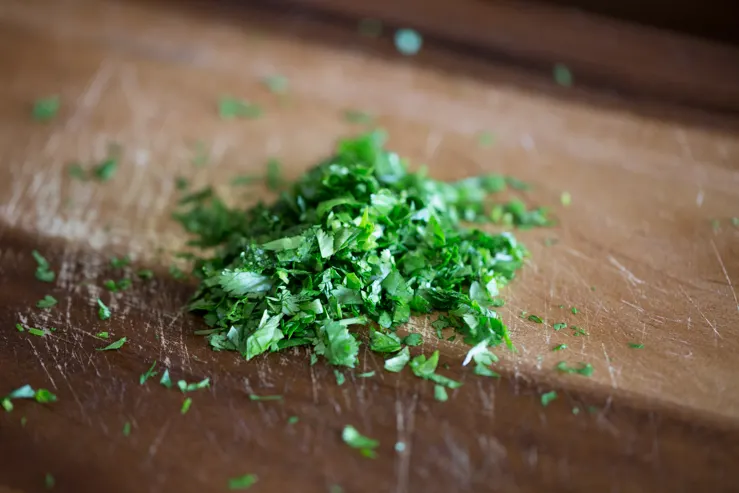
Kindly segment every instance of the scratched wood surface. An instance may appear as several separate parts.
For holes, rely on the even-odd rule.
[[[422,64],[386,54],[383,47],[301,19],[277,20],[263,12],[238,18],[154,3],[71,0],[53,2],[6,0],[0,12],[0,394],[27,383],[53,390],[60,398],[53,406],[24,402],[0,416],[0,487],[7,491],[42,491],[45,473],[54,475],[56,492],[225,491],[228,478],[254,472],[260,478],[253,491],[327,491],[339,484],[345,492],[480,491],[736,491],[739,427],[738,334],[739,231],[729,220],[739,214],[739,141],[736,122],[717,124],[707,115],[661,121],[628,106],[598,105],[584,89],[582,102],[540,81],[521,88],[516,72],[439,53],[421,53]],[[302,349],[245,362],[236,354],[212,352],[194,331],[204,324],[181,310],[195,284],[172,279],[166,270],[187,238],[169,216],[177,196],[173,178],[184,175],[196,185],[213,184],[235,203],[246,203],[263,192],[228,186],[233,175],[262,170],[267,157],[279,157],[291,178],[331,151],[336,138],[360,131],[341,118],[348,107],[374,112],[389,133],[391,146],[445,180],[491,171],[511,174],[534,184],[531,203],[552,206],[560,223],[556,227],[519,233],[533,256],[507,292],[503,313],[518,352],[500,351],[500,381],[478,378],[460,364],[467,347],[428,336],[419,351],[441,350],[447,374],[465,383],[446,403],[435,402],[431,385],[405,374],[359,379],[349,370],[344,386],[337,386],[332,369],[322,363],[309,367],[309,355]],[[137,379],[155,359],[177,379],[212,378],[212,389],[195,393],[189,414],[180,415],[183,395],[152,382],[140,386]],[[102,290],[102,281],[122,275],[108,265],[111,255],[131,254],[134,266],[154,268],[156,278],[117,295]],[[122,164],[113,181],[99,184],[69,178],[70,162],[92,163],[103,158],[112,142],[122,146]],[[225,93],[250,99],[264,106],[265,117],[252,121],[220,121],[215,101]],[[382,442],[377,460],[365,459],[341,443],[340,431],[348,423]],[[55,121],[41,124],[28,117],[33,99],[59,93],[64,105]],[[50,258],[58,279],[51,285],[34,280],[33,248]],[[593,378],[558,375],[553,368],[558,361],[593,363]],[[263,87],[260,79],[275,73],[289,77],[290,93],[279,98]],[[94,351],[108,343],[94,335],[103,330],[130,341],[118,352]],[[42,339],[14,330],[18,324],[56,330]],[[97,319],[96,297],[108,302],[114,316],[104,323]],[[558,321],[582,326],[588,337],[551,329]],[[360,371],[380,370],[382,361],[364,352]],[[283,402],[251,402],[249,393],[284,395]],[[49,312],[33,307],[47,293],[60,300]],[[495,145],[481,149],[475,136],[484,131],[495,133]],[[537,325],[518,317],[522,310],[540,315],[547,324]],[[557,389],[559,397],[544,409],[541,393]],[[202,144],[207,151],[207,166],[192,164]],[[570,208],[557,203],[565,189],[573,196]],[[335,42],[296,37],[310,32]],[[434,68],[467,65],[468,72]],[[121,432],[126,421],[133,425],[128,438]],[[427,320],[413,323],[428,334]],[[552,353],[561,342],[569,349]]]

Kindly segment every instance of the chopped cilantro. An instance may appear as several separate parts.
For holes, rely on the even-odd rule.
[[[548,406],[551,402],[557,398],[557,392],[555,391],[550,391],[541,395],[541,403],[544,407]]]
[[[61,105],[60,99],[58,95],[48,97],[36,100],[33,105],[32,114],[33,119],[37,121],[44,122],[52,120],[57,114]]]
[[[282,186],[283,182],[281,171],[281,166],[280,162],[276,159],[272,158],[267,161],[267,170],[266,179],[267,187],[271,190],[275,191],[279,191]]]
[[[186,397],[183,402],[181,408],[181,413],[182,415],[186,414],[189,410],[191,406],[192,402],[192,398],[190,397]]]
[[[299,417],[297,416],[290,416],[287,421],[289,423],[287,424],[293,425],[299,422]]]
[[[185,178],[180,176],[175,178],[175,185],[176,189],[182,191],[186,190],[189,186],[189,181]]]
[[[346,110],[344,113],[344,117],[347,122],[357,124],[361,124],[368,125],[374,123],[374,117],[370,114],[366,112],[358,110]]]
[[[556,365],[556,369],[562,373],[577,374],[588,377],[592,376],[593,372],[593,366],[589,363],[580,363],[580,367],[572,367],[568,366],[566,362],[562,361]]]
[[[463,366],[466,366],[470,361],[474,361],[476,365],[474,373],[481,376],[485,376],[494,378],[501,377],[498,373],[492,370],[491,367],[494,363],[498,361],[498,357],[489,350],[489,345],[487,341],[483,341],[478,344],[469,350],[463,362]]]
[[[386,333],[372,329],[370,331],[370,349],[373,351],[383,353],[390,353],[400,351],[402,347],[400,338],[394,333],[390,332]]]
[[[103,331],[105,332],[100,332],[95,335],[100,338],[107,339],[109,338],[109,332],[107,332]]]
[[[543,322],[542,318],[536,315],[531,314],[526,318],[530,321],[540,324],[544,323]]]
[[[44,337],[46,334],[45,330],[29,327],[28,329],[28,333],[32,335],[40,337]]]
[[[410,360],[410,355],[409,351],[407,347],[404,347],[398,354],[392,358],[385,360],[384,366],[385,370],[392,372],[400,372],[406,365]]]
[[[343,441],[348,445],[353,448],[359,449],[361,454],[372,459],[376,455],[374,451],[379,445],[378,441],[367,437],[358,432],[352,425],[346,425],[343,430],[342,435]]]
[[[43,309],[50,308],[54,306],[58,303],[57,299],[50,295],[45,295],[43,299],[38,301],[36,304],[37,307]]]
[[[556,331],[558,331],[567,327],[567,324],[565,323],[556,323],[553,325],[553,329]]]
[[[566,87],[571,87],[573,84],[573,76],[571,72],[566,65],[560,63],[554,64],[553,72],[553,76],[556,83],[561,86]]]
[[[111,267],[115,269],[121,269],[129,265],[130,265],[131,261],[130,257],[126,256],[119,258],[115,256],[111,258],[110,263]]]
[[[629,342],[628,344],[630,348],[635,349],[642,349],[644,348],[644,344],[640,343]]]
[[[566,349],[568,346],[565,344],[558,344],[552,348],[552,351],[558,351]]]
[[[562,192],[560,199],[561,204],[564,206],[569,206],[571,203],[571,196],[569,192]]]
[[[402,342],[408,346],[418,346],[422,344],[423,343],[423,339],[421,335],[417,333],[412,333],[410,334],[404,338]]]
[[[572,335],[577,337],[578,336],[588,336],[589,334],[583,329],[577,326],[571,326],[572,331],[573,329]]]
[[[282,400],[284,396],[280,395],[266,395],[262,396],[254,394],[250,394],[248,398],[252,401],[275,401]]]
[[[140,385],[143,385],[148,379],[153,377],[159,373],[153,370],[156,368],[157,361],[155,360],[147,371],[140,376]]]
[[[98,351],[117,350],[121,348],[127,341],[127,337],[122,337],[122,338],[102,348],[97,348]]]
[[[441,385],[437,384],[434,387],[434,398],[438,401],[444,402],[448,400],[448,395],[445,387]]]
[[[245,475],[229,479],[228,484],[229,490],[242,490],[247,489],[254,485],[258,480],[257,474],[247,474]]]
[[[344,374],[340,372],[341,371],[335,369],[334,372],[336,380],[337,385],[340,386],[344,384],[345,382],[345,378]]]
[[[112,179],[116,173],[118,168],[118,159],[113,157],[109,157],[97,165],[93,168],[93,172],[96,178],[100,181],[104,182],[108,181]]]
[[[355,376],[358,378],[369,378],[375,375],[376,372],[374,371],[370,371],[368,372],[360,373]]]
[[[16,323],[15,328],[16,326],[17,331],[22,332],[25,330],[23,326],[19,323]]]
[[[273,75],[264,78],[263,82],[270,92],[277,94],[283,94],[288,91],[289,83],[287,77],[280,75]]]
[[[171,388],[173,387],[173,383],[169,374],[169,373],[168,369],[165,369],[160,380],[160,384],[163,386],[167,388]]]
[[[49,473],[45,473],[45,485],[46,489],[53,489],[55,485],[55,479],[53,475]]]
[[[227,120],[241,118],[254,119],[262,116],[262,111],[261,107],[257,105],[244,100],[237,99],[230,97],[222,97],[219,101],[218,106],[220,119]]]
[[[176,383],[181,392],[190,392],[210,387],[210,378],[206,378],[200,381],[192,383],[188,383],[184,380],[180,380]]]
[[[108,290],[112,292],[116,292],[118,289],[116,282],[112,280],[108,280],[104,281],[103,286]]]
[[[37,268],[35,272],[35,278],[43,282],[53,282],[55,278],[55,273],[50,269],[50,265],[46,259],[37,251],[33,249],[32,254],[37,264]]]
[[[576,307],[572,307],[571,310],[571,311],[573,314],[577,314],[579,311]]]
[[[170,265],[169,269],[169,273],[174,279],[179,280],[185,279],[187,277],[185,273],[178,267],[175,265]]]
[[[116,284],[117,290],[122,291],[124,291],[128,289],[132,286],[132,282],[131,279],[127,278],[123,278],[119,280],[118,280]]]
[[[127,437],[130,436],[131,430],[131,423],[129,422],[125,422],[123,426],[122,432],[123,436]]]
[[[142,269],[137,272],[137,276],[142,279],[146,280],[150,280],[153,279],[154,275],[153,271],[149,269]]]
[[[396,49],[403,55],[409,56],[417,54],[421,49],[423,41],[421,35],[415,30],[405,28],[407,29],[400,29],[396,31],[394,38]]]
[[[99,307],[98,314],[100,320],[108,320],[111,316],[111,312],[109,308],[98,298],[97,303]]]

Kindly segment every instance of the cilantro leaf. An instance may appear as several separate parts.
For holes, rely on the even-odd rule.
[[[640,343],[629,342],[628,344],[630,348],[635,349],[642,349],[644,348],[644,344]]]
[[[50,295],[45,295],[43,299],[38,301],[36,304],[37,307],[43,309],[50,308],[54,306],[58,303],[57,299]]]
[[[273,316],[269,316],[268,310],[265,310],[257,330],[248,337],[246,341],[246,345],[245,358],[248,360],[266,351],[272,347],[276,347],[276,343],[282,339],[284,335],[280,328],[280,321],[284,315],[280,314]]]
[[[588,377],[592,376],[593,372],[593,366],[589,363],[582,363],[577,367],[570,367],[566,362],[562,361],[557,364],[556,367],[557,370],[563,373],[573,374],[577,374],[582,375]]]
[[[410,355],[408,347],[404,347],[397,355],[392,358],[385,360],[384,366],[385,370],[392,372],[399,372],[408,364],[410,360]]]
[[[320,341],[316,348],[317,353],[325,356],[331,364],[339,366],[346,366],[354,369],[357,362],[357,357],[359,349],[359,345],[355,338],[350,334],[347,327],[338,322],[332,321],[328,321],[320,327]]]
[[[258,480],[258,476],[255,474],[247,474],[242,476],[231,478],[228,482],[228,486],[230,490],[242,490],[247,489],[254,485]]]
[[[169,374],[169,370],[165,368],[165,369],[160,380],[160,384],[165,387],[168,388],[172,388],[173,386],[170,375]]]
[[[43,337],[48,333],[45,331],[40,329],[29,327],[28,329],[28,333],[39,337]]]
[[[156,368],[157,361],[155,360],[147,371],[140,376],[140,385],[143,385],[148,379],[153,377],[157,375],[159,373],[153,370]]]
[[[557,398],[557,392],[555,391],[550,391],[541,395],[541,403],[544,407],[548,406],[551,402]]]
[[[252,401],[273,401],[282,400],[284,396],[280,395],[264,395],[262,396],[254,394],[250,394],[248,398]]]
[[[42,98],[35,101],[33,106],[32,115],[33,119],[37,121],[44,122],[52,120],[57,114],[61,105],[60,98],[57,94],[46,98]]]
[[[224,120],[229,120],[239,118],[255,119],[262,116],[262,110],[260,106],[247,101],[229,97],[222,97],[218,103],[218,109],[220,118]]]
[[[403,339],[403,344],[405,344],[412,347],[421,345],[423,343],[423,339],[421,335],[417,333],[411,333]]]
[[[111,180],[115,175],[117,171],[118,167],[118,162],[117,158],[108,158],[103,161],[93,168],[93,172],[96,178],[100,181],[105,182]]]
[[[448,395],[445,387],[441,385],[438,384],[434,386],[434,396],[436,400],[442,402],[446,402],[448,399]]]
[[[352,448],[359,449],[361,453],[367,457],[372,458],[376,455],[374,451],[379,445],[378,441],[362,435],[357,429],[350,425],[346,425],[342,432],[342,440]]]
[[[98,351],[117,350],[121,348],[127,341],[127,337],[122,337],[122,338],[102,348],[97,348]]]
[[[400,338],[394,333],[386,333],[372,329],[370,330],[370,349],[373,351],[383,353],[390,353],[400,351],[402,347]]]
[[[98,298],[97,303],[99,307],[98,314],[100,320],[106,320],[110,319],[111,315],[111,312],[109,308]]]
[[[55,279],[55,273],[50,269],[50,265],[46,259],[37,251],[33,249],[32,255],[36,261],[37,267],[35,274],[35,278],[43,282],[53,282]]]
[[[335,369],[334,372],[336,379],[337,385],[340,386],[344,384],[345,382],[345,378],[344,374],[340,372],[341,371]]]
[[[178,380],[177,385],[181,392],[185,393],[203,389],[210,386],[210,378],[206,378],[200,381],[192,383],[188,383],[184,380]]]

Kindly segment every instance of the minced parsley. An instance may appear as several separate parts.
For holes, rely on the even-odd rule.
[[[578,367],[573,367],[569,366],[566,362],[562,361],[557,364],[555,368],[559,371],[565,373],[582,375],[588,377],[592,376],[593,372],[593,366],[589,363],[580,363]]]
[[[242,490],[247,489],[254,485],[258,480],[257,474],[247,474],[245,475],[229,479],[228,484],[229,490]]]
[[[351,425],[346,425],[342,432],[342,440],[348,445],[353,448],[359,449],[360,453],[366,457],[373,458],[376,456],[374,449],[376,449],[379,445],[378,441],[367,437],[363,435]]]
[[[282,395],[264,395],[262,396],[254,394],[250,394],[248,398],[252,401],[276,401],[284,399]]]
[[[155,366],[156,368],[157,361],[155,360],[147,371],[140,376],[140,384],[143,385],[148,379],[153,377],[157,375],[158,372],[155,371]]]
[[[34,102],[32,113],[33,120],[44,122],[52,120],[57,114],[61,105],[60,97],[57,95],[39,99]]]
[[[130,436],[132,426],[130,422],[125,422],[123,426],[122,431],[123,436],[127,437]]]
[[[629,342],[628,344],[630,348],[635,349],[642,349],[644,348],[644,344],[640,343]]]
[[[541,395],[541,403],[544,407],[548,406],[551,402],[557,398],[557,392],[555,391],[550,391]]]
[[[333,365],[355,368],[360,358],[356,327],[377,324],[369,346],[379,352],[394,353],[384,364],[389,371],[399,371],[410,362],[410,353],[394,332],[414,314],[446,311],[444,322],[469,344],[512,345],[507,329],[494,309],[501,305],[500,290],[513,279],[528,253],[510,233],[489,234],[473,225],[490,223],[491,195],[506,183],[498,176],[470,177],[450,183],[433,180],[423,171],[410,172],[406,161],[384,147],[384,133],[377,131],[339,142],[335,155],[307,172],[272,204],[258,204],[245,211],[228,207],[210,189],[194,192],[180,201],[181,209],[174,216],[194,236],[189,245],[214,250],[214,256],[197,260],[193,272],[201,283],[188,308],[201,314],[212,330],[206,336],[213,350],[237,350],[247,361],[261,354],[304,345]],[[448,386],[443,376],[423,377]]]
[[[98,351],[119,350],[127,341],[127,337],[123,337],[118,340],[102,348],[97,348]]]
[[[336,380],[337,385],[340,386],[344,384],[345,382],[345,376],[343,373],[336,369],[334,369],[334,372]]]
[[[441,385],[437,384],[436,384],[434,388],[434,397],[437,401],[444,402],[448,400],[448,395],[445,387]]]
[[[53,282],[55,279],[55,273],[51,270],[49,262],[36,250],[32,250],[32,254],[37,264],[37,268],[35,274],[35,278],[43,282]]]
[[[565,344],[558,344],[552,348],[552,351],[558,351],[566,349],[568,346]]]
[[[192,399],[191,397],[187,397],[183,402],[181,407],[181,411],[180,411],[182,415],[186,414],[189,410],[192,404]]]
[[[45,295],[43,299],[38,301],[35,305],[39,308],[45,309],[50,308],[54,306],[58,303],[57,299],[50,295]]]
[[[99,307],[98,314],[100,320],[108,320],[111,316],[111,312],[109,308],[98,298],[97,303]]]
[[[558,331],[562,329],[567,328],[567,324],[565,323],[556,323],[552,326],[555,331]]]

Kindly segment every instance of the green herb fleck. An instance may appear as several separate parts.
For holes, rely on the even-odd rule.
[[[567,327],[567,324],[565,323],[556,323],[553,325],[553,329],[556,331],[558,331]]]
[[[178,267],[175,265],[170,265],[169,269],[169,273],[172,277],[173,278],[177,280],[182,280],[186,278],[187,277],[185,273]]]
[[[192,398],[190,397],[186,397],[183,402],[181,408],[181,413],[182,415],[186,414],[189,410],[192,404]]]
[[[394,450],[399,453],[401,453],[405,451],[406,449],[406,445],[404,442],[400,441],[398,441],[394,446]]]
[[[22,332],[24,332],[25,329],[24,328],[20,323],[16,323],[15,328],[16,326],[17,331]]]
[[[105,347],[101,348],[97,348],[98,351],[117,350],[121,348],[127,341],[127,337],[122,337],[122,338],[112,343]]]
[[[283,94],[288,91],[289,83],[287,77],[280,75],[273,75],[264,78],[263,82],[270,92],[277,94]]]
[[[369,372],[360,373],[355,376],[358,378],[369,378],[375,375],[376,372],[374,371],[367,371]]]
[[[190,392],[210,387],[210,378],[206,378],[200,381],[192,383],[188,383],[184,380],[180,380],[176,383],[181,392]]]
[[[105,332],[100,332],[95,335],[100,338],[107,339],[109,338],[109,333],[104,331]]]
[[[169,373],[168,369],[165,369],[160,380],[160,384],[163,386],[167,388],[171,388],[173,387],[173,383],[169,374]]]
[[[50,295],[45,295],[43,299],[38,301],[36,304],[37,307],[43,309],[50,308],[54,306],[58,303],[57,299]]]
[[[403,339],[402,343],[412,347],[421,345],[423,343],[423,339],[421,335],[417,333],[411,333]]]
[[[571,203],[571,197],[570,193],[565,191],[566,192],[562,192],[560,199],[561,204],[564,206],[569,206]]]
[[[37,268],[35,272],[35,278],[43,282],[53,282],[55,278],[55,273],[50,269],[50,265],[46,259],[37,251],[33,249],[32,254],[37,264]]]
[[[577,337],[578,336],[588,336],[589,334],[583,329],[577,326],[571,326],[572,331],[573,329],[572,335]]]
[[[635,349],[642,349],[644,348],[644,344],[640,343],[629,342],[628,344],[630,348]]]
[[[552,348],[552,351],[558,351],[566,349],[568,346],[565,344],[558,344]]]
[[[345,382],[345,378],[344,374],[340,372],[341,371],[335,369],[334,372],[336,380],[337,385],[340,386],[344,384]]]
[[[560,63],[554,64],[553,73],[554,79],[557,84],[564,87],[571,87],[573,84],[573,76],[571,72],[568,67]]]
[[[434,398],[438,401],[442,402],[446,402],[448,399],[448,395],[445,387],[441,385],[437,384],[434,387]]]
[[[555,391],[550,391],[541,395],[541,405],[545,407],[549,405],[551,402],[557,398],[557,392]]]
[[[367,437],[358,432],[352,425],[346,425],[343,430],[342,435],[343,441],[352,448],[359,449],[361,454],[372,459],[376,456],[374,449],[376,449],[379,445],[378,441]]]
[[[49,473],[45,473],[45,485],[46,489],[53,489],[55,485],[55,479],[53,475]]]
[[[239,118],[255,119],[262,116],[262,110],[260,106],[247,101],[229,97],[222,97],[219,101],[218,106],[220,119],[227,120]]]
[[[186,178],[182,177],[176,177],[175,180],[175,185],[176,189],[182,191],[186,190],[189,186],[189,182]]]
[[[254,394],[250,394],[248,398],[252,401],[276,401],[284,399],[282,395],[264,395],[262,396]]]
[[[150,280],[153,279],[154,275],[153,271],[149,269],[142,269],[137,272],[137,276],[142,279],[146,280]]]
[[[44,337],[47,333],[47,332],[41,329],[40,329],[29,327],[28,329],[28,333],[32,335],[40,337]]]
[[[33,119],[37,121],[44,122],[52,120],[57,114],[61,105],[60,99],[58,95],[48,97],[36,100],[33,105],[32,114]]]
[[[229,479],[228,486],[230,490],[242,490],[247,489],[254,485],[258,480],[257,474],[247,474],[242,476]]]
[[[110,319],[111,315],[111,312],[109,308],[104,304],[100,298],[98,298],[97,303],[99,307],[98,314],[100,320],[106,320]]]
[[[129,422],[125,422],[123,426],[122,432],[123,436],[127,437],[130,436],[131,430],[131,423]]]
[[[111,267],[115,269],[121,269],[129,265],[130,265],[131,261],[130,257],[126,256],[119,258],[115,256],[111,258],[110,263]]]
[[[538,324],[542,324],[543,322],[542,318],[536,315],[531,314],[526,318],[530,321],[534,322]]]
[[[78,163],[71,163],[67,169],[67,172],[70,177],[76,179],[83,181],[87,180],[88,176],[86,170]]]
[[[396,31],[394,38],[396,48],[402,55],[411,56],[417,54],[420,50],[422,46],[423,40],[420,34],[416,31],[412,29],[400,29]]]
[[[22,416],[20,422],[21,426],[24,427],[26,426],[27,422],[27,418],[24,416]]]
[[[592,376],[593,372],[593,366],[589,363],[580,363],[580,367],[570,367],[566,362],[562,361],[557,364],[555,368],[559,371],[563,373],[573,374],[577,374],[588,377]]]
[[[580,412],[580,408],[578,407],[573,407],[572,410],[572,414],[574,415],[578,415]]]
[[[100,181],[105,182],[111,180],[115,175],[117,171],[118,167],[118,158],[107,158],[93,168],[93,172],[96,178]]]
[[[287,424],[293,425],[298,423],[299,421],[299,417],[297,416],[290,416],[287,421],[289,423]]]
[[[571,310],[571,311],[573,314],[577,314],[579,311],[576,307],[572,307]]]
[[[159,373],[154,370],[158,361],[155,360],[147,371],[141,375],[140,376],[140,385],[143,385],[148,379],[153,377],[157,375]]]

